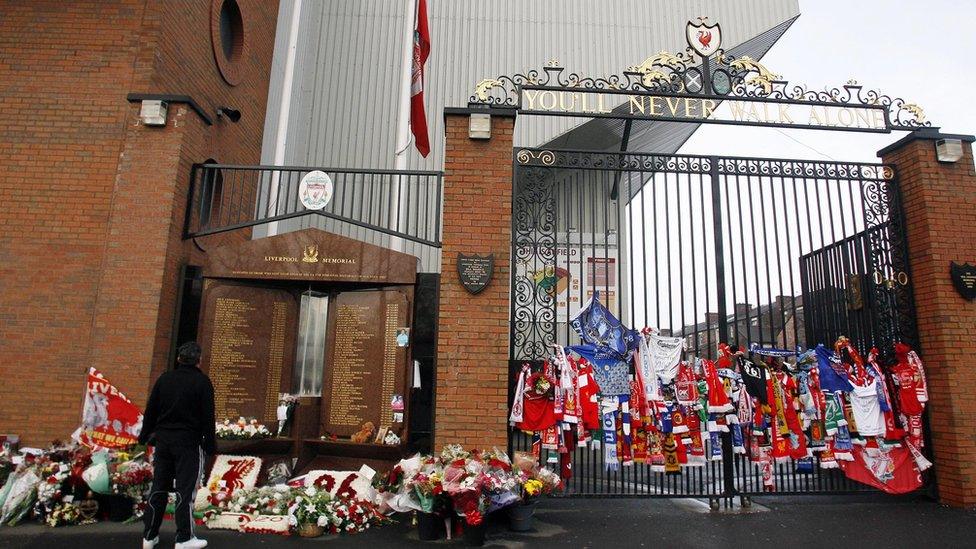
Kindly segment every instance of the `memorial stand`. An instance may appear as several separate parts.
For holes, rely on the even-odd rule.
[[[381,470],[403,457],[408,440],[410,375],[410,348],[397,345],[397,333],[411,328],[417,263],[416,257],[312,228],[262,239],[210,249],[204,270],[199,339],[203,349],[201,365],[214,382],[217,421],[255,418],[273,430],[277,426],[276,413],[280,393],[292,392],[302,295],[309,290],[329,296],[324,346],[315,345],[323,366],[321,396],[300,397],[287,437],[250,440],[226,440],[219,443],[221,453],[256,455],[269,464],[277,460],[297,458],[296,474],[311,469],[357,469],[364,463]],[[375,428],[367,440],[353,443],[349,438],[370,423]],[[399,444],[386,445],[376,431],[396,433]]]

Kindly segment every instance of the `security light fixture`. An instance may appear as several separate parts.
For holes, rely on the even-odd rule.
[[[141,101],[140,118],[144,126],[165,126],[167,120],[168,102],[161,100],[147,100]]]
[[[240,120],[241,116],[240,110],[233,109],[229,107],[223,106],[225,107],[218,107],[216,113],[217,117],[221,118],[225,117],[231,121],[231,122],[236,123]]]
[[[959,139],[953,139],[941,139],[936,141],[936,147],[937,159],[941,162],[953,163],[959,160],[963,155],[962,141]]]
[[[471,113],[469,119],[469,138],[485,140],[490,139],[491,135],[491,118],[490,114],[484,113]]]

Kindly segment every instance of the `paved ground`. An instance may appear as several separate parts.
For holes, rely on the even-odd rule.
[[[490,525],[487,547],[614,547],[695,548],[754,547],[758,549],[795,549],[803,547],[865,549],[937,546],[941,549],[953,547],[976,547],[976,511],[945,508],[924,499],[893,499],[875,495],[850,497],[760,498],[752,510],[709,514],[705,503],[692,500],[590,499],[553,499],[545,501],[537,511],[535,531],[523,534],[509,533],[501,520]],[[461,545],[461,541],[421,542],[405,518],[398,524],[351,536],[325,536],[311,540],[292,537],[267,536],[201,529],[199,533],[215,548],[247,549],[262,547],[319,547],[338,548],[367,546],[373,548]],[[33,524],[0,529],[0,548],[92,548],[139,547],[139,526],[104,523],[96,525],[53,529]],[[174,533],[172,523],[165,523],[160,548],[172,547]]]

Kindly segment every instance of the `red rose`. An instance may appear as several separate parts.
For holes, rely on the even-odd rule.
[[[475,526],[481,524],[483,518],[480,512],[476,510],[472,510],[465,513],[466,522],[468,525]]]

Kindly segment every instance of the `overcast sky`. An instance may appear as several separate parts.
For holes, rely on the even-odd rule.
[[[976,1],[929,0],[924,2],[865,0],[800,0],[801,16],[762,60],[762,64],[792,83],[802,83],[812,90],[841,86],[853,77],[861,85],[923,106],[927,119],[947,133],[973,134],[976,130],[976,115],[970,106],[976,90],[976,33],[972,30],[976,15]],[[699,129],[680,151],[686,153],[870,161],[877,161],[876,151],[901,137],[902,132],[891,134],[870,134],[827,131],[743,127],[705,124]]]
[[[976,2],[908,2],[801,0],[801,16],[763,59],[761,63],[793,84],[802,84],[811,90],[842,86],[852,77],[865,87],[923,106],[927,118],[945,133],[976,133],[976,118],[969,106],[976,86],[975,62],[976,38],[970,27],[976,16]],[[797,194],[791,180],[783,190],[778,179],[765,177],[739,180],[725,188],[747,204],[744,212],[762,212],[766,215],[751,216],[739,231],[738,208],[725,211],[726,220],[735,228],[726,239],[727,302],[769,303],[776,295],[799,295],[799,256],[863,230],[858,184],[831,180],[821,182],[801,180]],[[646,204],[631,203],[635,249],[643,253],[633,255],[635,324],[677,329],[716,310],[715,279],[691,281],[682,263],[692,260],[701,272],[715,272],[710,235],[690,259],[690,231],[697,204],[708,197],[697,191],[687,191],[677,176],[659,177],[645,187]],[[878,162],[876,151],[900,138],[905,133],[880,134],[704,124],[680,151],[693,154]],[[687,213],[665,223],[665,188],[680,199]],[[810,230],[785,206],[799,200],[799,211],[819,217],[826,231]],[[666,239],[676,244],[669,249],[657,249]],[[819,194],[830,207],[821,208]],[[679,236],[678,222],[684,225],[683,236]],[[648,314],[644,315],[645,294]]]

